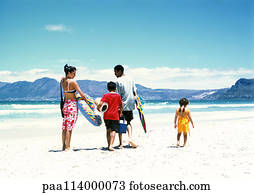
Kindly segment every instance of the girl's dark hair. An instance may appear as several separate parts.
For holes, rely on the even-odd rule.
[[[113,91],[116,90],[116,83],[115,83],[111,81],[112,82],[108,82],[107,84],[107,88],[109,91]]]
[[[124,67],[121,65],[116,65],[114,68],[114,70],[119,72],[120,70],[123,74],[124,72]]]
[[[76,67],[72,66],[69,66],[67,63],[64,67],[64,71],[67,77],[68,72],[72,73],[72,72],[76,70]]]
[[[189,104],[189,100],[186,98],[181,98],[179,101],[179,103],[180,107],[179,112],[181,112],[181,107],[184,106],[184,107]],[[185,110],[185,108],[183,108],[183,113]]]

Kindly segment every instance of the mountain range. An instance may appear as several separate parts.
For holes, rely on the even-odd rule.
[[[237,80],[235,84],[228,88],[209,90],[198,90],[176,89],[154,89],[148,88],[139,84],[136,85],[138,94],[142,96],[144,100],[177,100],[183,97],[185,97],[191,100],[254,100],[254,79],[248,79],[242,78]],[[3,101],[55,101],[60,99],[60,91],[59,82],[51,78],[45,77],[32,82],[24,81],[20,81],[12,83],[4,82],[0,82],[0,100]],[[107,82],[103,81],[85,80],[77,80],[78,83],[82,91],[89,95],[93,97],[102,97],[103,94],[107,93],[107,89],[106,86]]]

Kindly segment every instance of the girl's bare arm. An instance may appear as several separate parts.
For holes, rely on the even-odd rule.
[[[194,124],[189,110],[187,117],[188,116],[189,119],[191,123],[193,128],[194,128]]]
[[[178,117],[178,114],[176,110],[174,121],[174,128],[178,127],[177,126],[176,122]]]

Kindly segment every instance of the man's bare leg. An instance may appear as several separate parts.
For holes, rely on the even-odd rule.
[[[127,125],[127,129],[129,140],[129,144],[130,144],[132,148],[136,148],[137,146],[132,140],[132,128],[131,124],[129,124]]]

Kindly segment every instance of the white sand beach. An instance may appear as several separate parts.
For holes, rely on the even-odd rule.
[[[90,124],[80,115],[77,123],[74,129],[71,143],[72,151],[66,152],[61,152],[61,119],[29,120],[22,123],[12,123],[4,122],[0,124],[1,128],[5,126],[7,128],[1,132],[0,153],[0,180],[31,180],[35,181],[46,180],[131,180],[131,179],[156,181],[161,180],[195,180],[209,183],[209,181],[247,181],[254,180],[254,144],[253,140],[254,134],[254,112],[228,111],[223,112],[194,112],[192,116],[195,126],[193,130],[190,125],[190,134],[186,147],[176,148],[176,129],[173,128],[174,114],[162,114],[146,115],[148,133],[145,134],[137,117],[133,121],[134,135],[134,140],[138,144],[138,148],[132,149],[127,146],[123,149],[117,149],[113,152],[110,152],[105,149],[106,145],[105,130],[104,125],[100,127],[95,127]],[[127,145],[127,135],[124,135],[124,145]],[[115,141],[115,146],[118,146],[118,137]],[[13,134],[10,129],[13,129]]]

